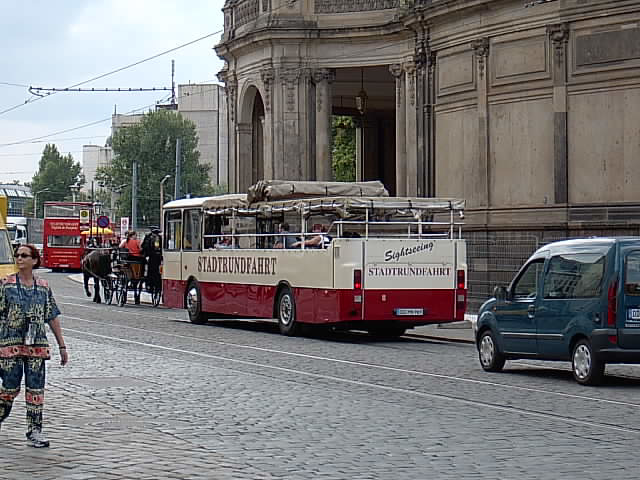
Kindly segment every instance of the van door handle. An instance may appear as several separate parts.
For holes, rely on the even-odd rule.
[[[530,305],[528,308],[528,318],[533,319],[535,315],[536,308],[535,305]]]

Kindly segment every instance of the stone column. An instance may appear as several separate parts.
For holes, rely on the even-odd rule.
[[[554,125],[554,199],[556,204],[568,204],[568,134],[567,111],[567,69],[566,54],[570,31],[568,23],[548,25],[547,30],[553,49],[553,91]]]
[[[228,117],[229,121],[228,126],[229,138],[228,153],[227,176],[228,188],[229,192],[237,192],[241,191],[239,187],[237,175],[238,167],[238,161],[239,157],[237,149],[236,115],[237,109],[237,81],[234,75],[230,75],[227,79],[226,85],[228,96]]]
[[[273,126],[272,103],[272,92],[275,75],[273,68],[268,68],[261,71],[261,78],[263,83],[264,95],[264,104],[265,112],[263,133],[264,137],[264,179],[274,179],[273,150]]]
[[[404,181],[406,186],[406,196],[417,196],[418,192],[418,159],[417,138],[416,83],[416,63],[411,59],[403,64],[405,75],[405,128],[406,168],[405,179],[399,178],[397,183]]]
[[[406,140],[405,136],[406,126],[406,108],[404,90],[405,81],[404,80],[404,72],[401,64],[392,64],[389,69],[395,80],[396,90],[395,94],[396,100],[396,111],[395,115],[396,121],[396,140],[395,144],[396,152],[396,157],[395,161],[396,169],[396,196],[406,196],[406,180],[407,176],[406,169]]]
[[[236,174],[237,182],[237,187],[236,191],[245,192],[252,183],[252,148],[253,144],[252,133],[252,127],[251,123],[240,123],[236,125],[237,151]]]
[[[335,78],[335,72],[329,69],[320,69],[313,72],[313,78],[316,88],[315,104],[316,110],[315,135],[315,178],[319,181],[328,181],[332,179],[331,151],[331,125],[332,101],[331,84]]]
[[[436,121],[435,113],[436,91],[435,70],[437,58],[436,52],[430,51],[426,58],[427,64],[427,68],[426,103],[424,107],[425,120],[426,142],[426,168],[425,191],[424,196],[429,197],[437,197],[436,182],[436,147],[435,143],[436,135]]]
[[[354,120],[356,127],[356,181],[359,182],[363,180],[363,169],[364,147],[364,123],[363,119],[356,118]]]
[[[489,149],[489,123],[488,100],[488,87],[487,62],[489,54],[489,47],[490,43],[488,38],[481,38],[472,42],[471,46],[474,52],[475,58],[477,85],[477,104],[478,126],[478,161],[479,163],[477,183],[479,191],[478,198],[481,206],[489,207],[491,202],[490,174]]]

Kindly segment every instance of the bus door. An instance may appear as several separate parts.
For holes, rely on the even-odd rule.
[[[163,286],[164,304],[170,307],[183,308],[183,295],[186,285],[182,285],[182,261],[181,257],[182,243],[182,210],[165,210],[164,214],[163,243]]]
[[[332,242],[334,260],[333,277],[334,288],[338,297],[340,321],[362,320],[364,313],[364,283],[365,273],[363,269],[364,247],[364,238],[336,238]]]
[[[202,211],[198,208],[193,209],[188,209],[183,211],[183,222],[182,227],[183,233],[181,259],[182,268],[181,269],[181,279],[184,283],[192,276],[198,278],[198,259],[202,250],[202,240],[203,236],[202,227]]]
[[[369,238],[365,240],[364,251],[365,274],[363,280],[364,290],[364,315],[367,320],[391,320],[407,322],[451,321],[454,315],[456,278],[455,260],[456,250],[454,241],[447,239],[410,238],[400,239]]]

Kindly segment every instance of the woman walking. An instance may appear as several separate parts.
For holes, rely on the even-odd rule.
[[[49,325],[59,346],[62,366],[68,363],[68,356],[61,329],[59,317],[60,313],[47,282],[34,276],[32,270],[40,266],[40,256],[36,247],[28,244],[18,247],[16,258],[18,272],[3,279],[0,283],[0,381],[0,427],[11,411],[14,399],[18,396],[24,373],[28,445],[37,448],[48,447],[49,443],[42,433],[42,415],[44,399],[45,375],[45,361],[50,359],[50,349],[46,334],[45,324]]]

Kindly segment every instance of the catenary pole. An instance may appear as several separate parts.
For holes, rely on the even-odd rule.
[[[174,200],[181,198],[181,139],[177,137],[176,142],[176,158],[175,175],[175,179]]]

